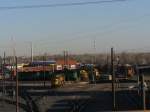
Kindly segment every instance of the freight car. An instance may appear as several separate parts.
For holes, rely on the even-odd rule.
[[[116,73],[115,71],[116,77],[116,78],[121,79],[128,79],[133,77],[135,73],[135,71],[134,67],[128,64],[124,65],[118,65],[116,68]]]

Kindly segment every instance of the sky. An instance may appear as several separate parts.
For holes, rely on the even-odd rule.
[[[2,7],[22,6],[41,5],[60,4],[69,3],[74,3],[92,1],[99,1],[97,0],[23,0],[0,0],[0,56],[5,51],[7,55],[12,55],[13,45],[15,46],[16,51],[17,55],[30,55],[30,43],[33,43],[34,54],[37,55],[46,53],[51,54],[62,54],[64,50],[68,50],[72,54],[97,53],[105,53],[110,52],[110,48],[113,46],[116,52],[133,51],[142,52],[144,51],[149,52],[150,44],[150,21],[150,0],[129,0],[114,2],[109,2],[93,4],[70,6],[34,8],[6,9]],[[100,0],[103,1],[110,1],[108,0]],[[95,48],[94,45],[94,40],[95,42]]]

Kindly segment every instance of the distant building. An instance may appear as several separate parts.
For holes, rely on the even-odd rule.
[[[34,61],[28,64],[19,64],[17,65],[18,69],[18,72],[33,72],[48,71],[53,71],[53,73],[56,69],[56,71],[63,70],[65,68],[72,70],[77,69],[77,61],[73,60],[67,60],[67,62],[63,60],[56,60],[58,61],[52,60],[48,60],[50,61]],[[6,67],[10,69],[12,68],[10,67],[12,67],[13,70],[14,68],[14,66],[9,66]]]
[[[29,66],[47,66],[56,64],[56,61],[52,60],[48,60],[50,61],[34,61],[29,64]]]
[[[67,60],[67,62],[66,62],[63,60],[58,60],[56,61],[57,69],[58,70],[65,69],[63,68],[72,69],[76,69],[77,67],[77,61],[73,60],[69,60],[71,59]]]

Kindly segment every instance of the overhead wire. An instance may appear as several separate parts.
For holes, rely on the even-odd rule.
[[[105,31],[98,33],[101,35],[97,36],[87,36],[89,35],[83,36],[77,36],[73,38],[66,39],[61,41],[62,40],[58,41],[61,42],[61,46],[62,45],[66,44],[64,42],[68,41],[67,42],[69,41],[70,42],[68,43],[73,42],[80,39],[86,39],[84,38],[89,39],[95,38],[96,39],[99,37],[101,37],[105,35],[106,34],[107,34],[109,33],[107,32],[112,33],[116,30],[119,29],[119,31],[121,26],[119,25],[121,25],[125,22],[126,24],[126,22],[130,22],[129,19],[128,20],[121,23],[117,24],[118,27],[114,29],[115,28],[111,27],[112,28],[107,31]],[[145,48],[150,48],[150,46],[146,46],[148,47],[144,47],[144,49],[143,48],[142,46],[142,48],[138,48],[134,49],[135,48],[131,49],[123,49],[122,51],[128,52],[129,51],[136,51],[140,49],[141,50],[139,51],[146,49]],[[131,21],[135,23],[137,21],[143,19],[143,17],[145,17],[150,16],[148,13],[147,15],[143,15],[138,17],[138,19],[133,19],[133,17]],[[41,45],[44,45],[45,47],[49,45],[45,43]],[[127,29],[125,26],[124,29]],[[58,42],[57,40],[56,44]],[[114,25],[116,26],[115,23]],[[54,43],[53,45],[55,45]]]
[[[51,4],[39,5],[30,5],[16,6],[0,6],[0,10],[7,10],[18,9],[22,9],[37,8],[41,8],[56,7],[60,7],[73,6],[88,5],[105,3],[119,2],[128,1],[126,0],[97,0],[99,1],[94,1],[82,2],[78,2],[64,3]]]
[[[103,27],[94,29],[94,31],[88,31],[88,33],[84,32],[85,33],[81,32],[77,32],[79,33],[77,35],[73,34],[70,34],[74,36],[71,38],[67,38],[62,40],[56,41],[52,41],[52,43],[56,43],[59,42],[61,43],[69,41],[74,41],[80,39],[87,39],[94,38],[98,38],[99,37],[93,35],[101,34],[99,35],[102,36],[109,33],[113,32],[114,30],[121,29],[119,28],[123,26],[121,25],[124,25],[129,22],[135,23],[140,20],[144,18],[145,17],[146,17],[150,16],[150,14],[142,14],[144,15],[133,17],[135,18],[127,18],[123,20],[119,21],[116,23],[114,23],[104,26]],[[35,40],[35,42],[38,42],[41,46],[42,44],[45,45],[47,43],[51,42],[47,40],[49,39],[47,38],[46,37],[44,41],[42,37],[42,41],[41,39],[39,40]],[[67,36],[70,37],[70,36],[71,35]],[[107,28],[107,32],[106,30]],[[99,32],[100,31],[102,32]]]
[[[17,6],[10,6],[0,7],[0,10],[6,10],[17,9],[21,9],[36,8],[41,8],[52,7],[56,7],[71,6],[77,6],[84,5],[97,4],[106,3],[117,2],[128,1],[126,0],[99,0],[101,1],[97,1],[85,2],[77,2],[69,3],[55,4],[41,5],[31,5]],[[76,40],[78,38],[72,38]]]

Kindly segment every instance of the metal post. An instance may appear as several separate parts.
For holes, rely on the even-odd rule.
[[[55,69],[55,65],[53,63],[52,66],[52,70],[54,74]]]
[[[43,59],[43,68],[44,80],[44,88],[45,86],[45,63],[46,59],[45,58],[46,56],[44,54]]]
[[[31,49],[31,62],[33,62],[33,43],[31,41],[30,45]]]
[[[144,79],[144,75],[142,73],[142,84],[141,82],[142,90],[142,107],[144,111],[146,109],[145,98],[145,88]]]
[[[4,69],[3,64],[3,58],[1,58],[1,69],[2,81],[2,106],[4,106],[4,70],[3,67]]]
[[[115,93],[115,80],[114,67],[114,51],[112,47],[111,50],[111,67],[112,81],[112,101],[113,111],[117,110],[116,109],[116,101],[115,98],[116,100],[115,96],[116,98]]]
[[[94,54],[93,59],[93,70],[94,80],[95,85],[96,83],[96,75],[94,71],[94,65],[96,65],[96,41],[94,37],[94,44],[93,49],[94,51],[93,56]]]
[[[140,78],[138,66],[136,65],[137,78],[138,87],[139,87],[140,83]],[[138,88],[138,96],[140,93],[140,89]]]
[[[10,72],[11,78],[12,83],[13,81],[13,71],[12,73],[13,69],[13,64],[11,58],[9,59],[10,61],[10,65],[11,69],[10,67],[11,74]],[[12,84],[13,86],[13,83]]]
[[[96,84],[94,71],[95,58],[94,54],[92,54],[91,63],[91,70],[92,82],[94,84]]]
[[[1,67],[2,71],[2,90],[3,100],[2,98],[3,102],[3,107],[4,105],[4,98],[6,94],[5,81],[5,53],[4,51],[4,56],[2,60],[2,69]]]
[[[3,65],[3,90],[4,96],[6,94],[5,81],[5,68],[6,60],[5,62],[6,55],[4,51],[4,57],[3,62],[4,60]]]
[[[64,63],[63,68],[65,68],[66,62],[66,51],[64,51]]]
[[[91,69],[92,79],[92,83],[96,82],[95,81],[93,70],[93,66],[92,64]]]
[[[66,64],[68,70],[69,68],[69,58],[68,51],[66,51]]]
[[[16,75],[16,112],[19,112],[19,101],[18,103],[19,99],[18,92],[19,88],[18,90],[18,83],[19,85],[18,80],[18,76],[17,63],[17,57],[15,57],[16,63],[16,67],[15,71]]]

